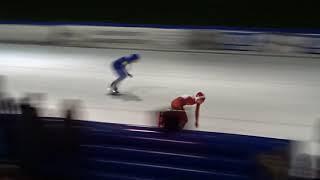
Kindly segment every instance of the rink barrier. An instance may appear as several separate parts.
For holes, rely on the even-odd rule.
[[[69,159],[62,153],[61,144],[66,138],[65,119],[61,118],[43,117],[41,119],[43,123],[45,142],[51,142],[48,144],[43,144],[41,150],[48,150],[50,155],[46,160],[39,168],[42,173],[46,175],[63,175],[87,177],[84,179],[92,179],[92,177],[97,177],[97,179],[129,179],[134,177],[141,178],[172,178],[193,179],[197,178],[210,179],[251,180],[257,177],[256,170],[258,167],[256,161],[257,154],[272,152],[285,149],[291,142],[287,140],[250,136],[208,132],[193,131],[187,130],[177,133],[167,133],[156,127],[145,127],[130,125],[82,121],[72,121],[72,132],[76,133],[76,138],[70,142],[78,142],[78,150],[71,151],[77,154],[76,157]],[[13,131],[14,129],[22,126],[18,124],[21,116],[18,114],[0,114],[0,131],[3,131],[10,127]],[[1,140],[0,145],[5,143]]]
[[[246,28],[200,27],[158,26],[133,25],[100,23],[86,23],[82,24],[72,23],[34,23],[31,22],[23,24],[8,23],[0,25],[0,42],[7,43],[23,43],[65,46],[102,48],[116,48],[127,49],[150,50],[177,51],[206,52],[223,52],[230,53],[237,52],[241,53],[266,54],[270,54],[296,56],[302,55],[307,56],[317,56],[320,52],[320,33],[315,30],[287,30]]]

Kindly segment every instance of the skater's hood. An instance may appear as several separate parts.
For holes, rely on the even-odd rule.
[[[132,54],[126,57],[126,58],[128,62],[133,62],[139,59],[141,57],[137,54]]]

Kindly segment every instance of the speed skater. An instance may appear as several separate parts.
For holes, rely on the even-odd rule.
[[[200,105],[205,101],[205,97],[204,93],[200,92],[199,92],[194,96],[180,96],[174,99],[171,103],[171,110],[169,111],[160,113],[159,122],[159,127],[164,127],[166,122],[167,124],[169,119],[172,119],[178,121],[176,125],[178,125],[179,129],[183,129],[184,125],[186,124],[188,120],[184,107],[187,105],[196,105],[195,116],[195,121],[196,119],[195,126],[198,127],[199,125],[199,117]],[[166,118],[171,114],[170,117],[172,118]]]
[[[111,83],[110,88],[111,89],[113,93],[119,93],[118,90],[118,84],[128,76],[130,77],[134,77],[129,73],[128,72],[126,68],[127,65],[138,61],[139,58],[140,60],[140,56],[137,54],[130,54],[132,55],[122,57],[116,60],[112,63],[112,67],[113,69],[116,73],[118,77],[118,78]]]

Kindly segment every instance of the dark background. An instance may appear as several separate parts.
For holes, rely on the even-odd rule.
[[[202,26],[226,26],[251,27],[292,28],[305,28],[316,29],[320,28],[319,17],[320,12],[316,1],[305,1],[307,2],[295,1],[287,2],[278,0],[280,2],[272,1],[265,2],[237,0],[239,1],[232,1],[196,0],[188,1],[166,1],[154,0],[146,2],[120,1],[110,1],[106,0],[102,3],[98,3],[88,1],[68,3],[70,4],[43,2],[35,3],[29,2],[6,5],[2,5],[0,12],[0,20],[5,21],[44,21],[55,22],[62,21],[85,22],[101,22],[116,23],[139,24],[183,25]]]

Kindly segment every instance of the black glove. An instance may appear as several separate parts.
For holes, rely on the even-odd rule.
[[[133,77],[130,73],[126,74],[131,78]]]

